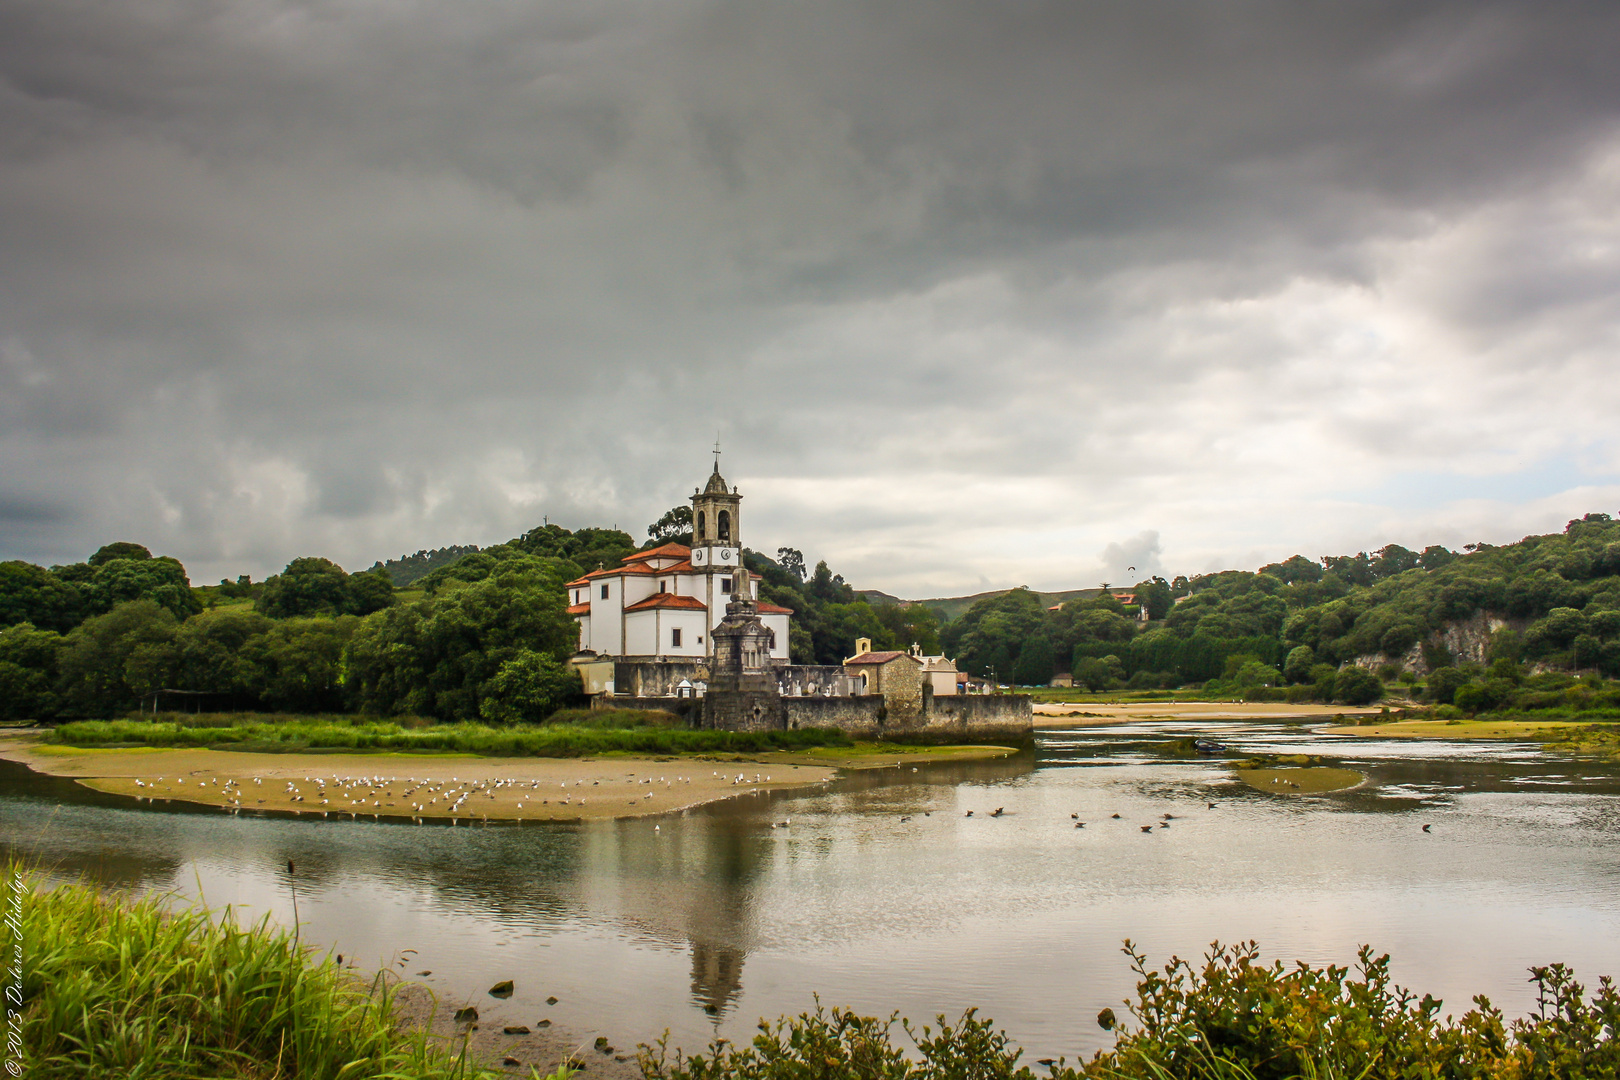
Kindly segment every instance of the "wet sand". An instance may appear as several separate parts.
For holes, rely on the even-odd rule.
[[[1087,726],[1124,723],[1140,720],[1191,720],[1296,719],[1320,721],[1381,714],[1381,706],[1361,708],[1304,703],[1260,702],[1150,702],[1128,703],[1073,703],[1047,702],[1034,705],[1033,709],[1042,727]]]
[[[0,757],[20,761],[39,772],[70,778],[97,790],[153,802],[182,801],[235,811],[277,811],[326,817],[430,819],[472,823],[488,820],[571,821],[627,818],[670,813],[729,798],[827,783],[842,768],[892,767],[903,762],[1002,756],[1013,751],[995,747],[949,748],[892,752],[861,750],[841,755],[831,750],[811,753],[673,757],[496,758],[459,754],[395,754],[249,753],[215,749],[81,748],[43,744],[35,734],[0,738]]]

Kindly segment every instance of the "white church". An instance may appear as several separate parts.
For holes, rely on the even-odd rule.
[[[739,514],[741,494],[720,475],[717,463],[704,488],[693,493],[693,546],[670,543],[628,557],[620,568],[594,571],[568,584],[569,612],[579,623],[579,650],[625,660],[704,659],[713,656],[712,630],[724,618],[726,605],[741,586],[756,603],[761,623],[771,632],[770,660],[785,664],[789,658],[790,609],[759,600],[758,581],[742,570]]]

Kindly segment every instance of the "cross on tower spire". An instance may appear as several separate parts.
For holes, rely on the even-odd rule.
[[[719,458],[722,452],[719,439],[717,438],[715,442],[715,446],[712,452],[715,457],[714,467],[716,472],[718,472],[718,464]]]

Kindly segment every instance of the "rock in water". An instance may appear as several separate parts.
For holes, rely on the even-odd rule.
[[[525,1025],[511,1025],[503,1028],[503,1033],[508,1035],[529,1034],[531,1029]]]
[[[549,996],[546,1000],[546,1004],[550,1005],[554,1005],[558,1003],[559,999],[554,996]]]
[[[1112,1008],[1104,1008],[1097,1016],[1097,1020],[1099,1027],[1106,1031],[1111,1030],[1116,1026],[1117,1020]]]
[[[477,1008],[469,1006],[458,1010],[454,1013],[454,1021],[458,1023],[471,1023],[477,1021],[479,1016]]]
[[[504,980],[491,987],[488,992],[490,996],[504,999],[512,997],[514,990],[514,984],[512,980]]]

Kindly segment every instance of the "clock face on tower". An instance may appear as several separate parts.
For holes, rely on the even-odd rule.
[[[737,562],[735,549],[727,548],[719,548],[714,551],[715,562],[724,565],[733,565]]]

